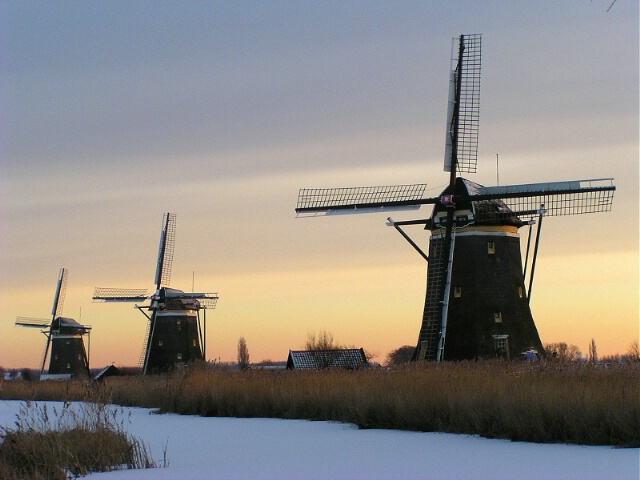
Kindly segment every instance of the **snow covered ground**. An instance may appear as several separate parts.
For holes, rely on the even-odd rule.
[[[460,435],[379,430],[359,430],[350,425],[335,423],[269,419],[208,418],[172,415],[154,415],[147,409],[124,409],[123,419],[131,412],[129,432],[148,443],[155,459],[161,461],[165,443],[170,467],[161,469],[121,471],[89,475],[90,479],[157,479],[243,479],[364,479],[368,480],[383,479],[461,479],[492,480],[501,479],[534,480],[557,479],[638,480],[640,476],[640,449],[629,449],[520,443]],[[0,425],[11,427],[21,402],[0,400]]]

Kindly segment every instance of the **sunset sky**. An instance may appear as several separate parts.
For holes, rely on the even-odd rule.
[[[16,316],[49,317],[59,268],[70,269],[64,314],[91,326],[91,366],[137,365],[147,320],[129,304],[91,303],[94,286],[152,288],[163,212],[177,213],[172,288],[220,293],[220,302],[207,316],[207,358],[235,362],[238,338],[245,337],[252,361],[285,359],[289,349],[300,349],[309,335],[326,329],[340,343],[366,348],[382,362],[389,351],[417,341],[425,293],[426,263],[386,221],[384,214],[295,219],[298,188],[423,183],[436,196],[449,179],[442,170],[452,38],[462,33],[483,33],[483,56],[478,173],[468,178],[483,185],[496,185],[498,153],[500,185],[614,177],[617,190],[611,213],[549,218],[544,222],[531,306],[543,343],[565,341],[586,351],[593,337],[600,355],[624,353],[638,336],[639,156],[639,9],[637,0],[461,1],[225,1],[0,2],[0,367],[38,367],[46,340],[37,330],[14,327]],[[428,217],[429,206],[419,211],[392,215],[395,220]],[[426,249],[428,232],[406,229]]]

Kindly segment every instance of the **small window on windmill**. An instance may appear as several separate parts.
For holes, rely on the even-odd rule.
[[[505,353],[503,352],[508,352],[508,335],[495,335],[493,336],[494,340],[494,344],[496,352]]]
[[[462,294],[462,291],[461,286],[455,286],[454,289],[454,298],[461,298]]]
[[[493,255],[491,254],[495,254],[495,242],[493,241],[489,241],[487,245],[488,247],[488,254]]]
[[[58,358],[59,358],[57,354],[54,356],[55,361],[56,360],[58,360]]]
[[[159,340],[158,342],[158,346],[163,346],[163,340]]]
[[[193,347],[196,347],[196,340],[194,339],[193,338],[192,343]]]
[[[71,368],[71,364],[69,363],[67,363],[66,366],[67,369],[70,369]]]
[[[69,345],[70,344],[70,340],[66,340],[66,345]]]
[[[495,311],[494,316],[495,323],[502,323],[502,319],[501,312],[496,312]]]
[[[181,329],[181,321],[179,318],[177,321],[176,319],[177,330],[180,331]]]
[[[178,353],[177,355],[177,359],[180,360],[182,360],[182,353]]]
[[[77,360],[81,360],[81,355],[79,354],[77,354]]]
[[[518,294],[519,298],[523,299],[524,295],[523,287],[518,287]]]

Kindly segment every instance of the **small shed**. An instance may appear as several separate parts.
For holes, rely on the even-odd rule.
[[[116,376],[123,376],[122,372],[118,368],[113,365],[109,365],[101,370],[94,376],[93,380],[98,382],[103,380],[105,377]]]
[[[355,369],[364,367],[368,364],[364,350],[360,349],[340,349],[328,350],[306,351],[289,351],[286,368],[289,369],[317,369],[332,368]]]

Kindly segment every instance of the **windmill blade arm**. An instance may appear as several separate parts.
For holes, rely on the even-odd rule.
[[[51,324],[51,319],[39,318],[18,316],[16,319],[15,325],[18,326],[28,327],[41,328],[49,327]]]
[[[305,188],[300,189],[297,203],[296,212],[298,217],[337,214],[370,213],[374,212],[400,210],[415,210],[425,203],[435,203],[436,199],[424,199],[424,192],[427,184],[411,184],[409,185],[381,186],[310,189]]]
[[[472,34],[470,35],[461,35],[459,39],[459,54],[450,81],[449,109],[448,114],[445,156],[445,171],[451,171],[471,173],[476,173],[479,127],[479,116],[482,34]]]
[[[178,291],[167,291],[165,295],[166,298],[177,299],[213,299],[217,301],[218,297],[217,293],[190,293]]]
[[[92,299],[95,302],[140,302],[144,301],[148,298],[146,289],[108,288],[96,287],[93,294]]]
[[[56,318],[62,314],[68,278],[68,270],[61,267],[55,295],[51,314],[53,318]]]
[[[156,290],[163,286],[168,286],[170,281],[175,243],[176,214],[165,213],[163,217],[163,225],[161,233],[158,255],[157,266],[155,278]]]
[[[490,187],[480,187],[470,198],[475,202],[500,199],[511,212],[504,214],[508,216],[521,216],[542,213],[546,216],[556,216],[606,212],[611,210],[614,195],[616,188],[611,177],[606,179],[598,179],[543,183],[519,185]]]

